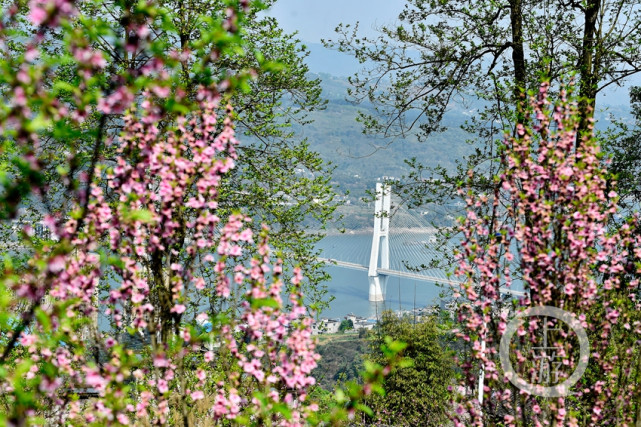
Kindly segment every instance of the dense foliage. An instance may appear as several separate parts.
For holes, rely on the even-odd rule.
[[[576,1],[510,0],[469,2],[465,1],[407,0],[395,23],[382,26],[377,37],[362,36],[357,26],[349,23],[339,26],[337,39],[327,44],[358,59],[366,67],[364,71],[352,77],[349,100],[359,103],[371,102],[377,111],[364,110],[359,120],[367,133],[385,136],[390,141],[400,136],[413,135],[424,141],[443,129],[443,119],[450,105],[472,99],[473,108],[478,108],[463,127],[472,135],[469,139],[473,152],[464,159],[458,158],[458,168],[436,167],[420,161],[413,162],[413,171],[398,183],[412,203],[420,204],[436,200],[440,202],[450,200],[470,169],[475,170],[473,186],[481,191],[492,192],[493,176],[500,172],[499,147],[502,132],[507,128],[513,134],[517,124],[523,122],[527,90],[536,90],[542,76],[550,81],[551,90],[558,91],[562,76],[576,75],[579,100],[578,113],[580,117],[579,134],[585,131],[599,106],[597,97],[613,86],[625,84],[627,78],[641,72],[639,41],[641,37],[641,18],[636,0],[609,1],[597,0]],[[632,171],[639,166],[623,162]]]
[[[335,389],[338,384],[353,380],[358,380],[360,372],[363,370],[363,357],[368,353],[368,340],[355,334],[335,336],[326,340],[321,340],[317,345],[316,350],[321,357],[318,362],[313,374],[320,386],[326,390],[331,391]]]
[[[21,3],[8,6],[0,22],[0,95],[0,128],[7,168],[3,171],[0,204],[2,219],[13,220],[28,200],[44,218],[44,224],[9,222],[8,230],[15,231],[14,246],[5,242],[0,288],[0,421],[4,425],[48,424],[85,425],[169,424],[174,425],[238,424],[245,425],[295,425],[339,422],[367,410],[361,399],[380,388],[382,377],[393,370],[403,344],[388,342],[386,365],[370,366],[364,374],[364,387],[350,384],[324,401],[325,412],[307,395],[315,381],[311,374],[318,358],[311,335],[311,319],[302,299],[302,268],[294,268],[286,291],[283,259],[272,256],[267,230],[239,210],[226,213],[224,181],[239,160],[234,121],[238,118],[230,104],[238,93],[249,94],[256,70],[218,67],[220,58],[242,58],[248,46],[243,29],[257,4],[245,1],[229,2],[219,16],[200,9],[167,9],[156,3],[46,1],[34,0],[26,11]],[[260,60],[260,73],[280,70],[276,64]],[[188,37],[184,25],[189,17],[197,28]],[[112,54],[126,62],[117,66],[105,59]]]
[[[308,113],[325,106],[320,97],[319,80],[310,78],[304,60],[307,52],[292,35],[284,33],[274,18],[264,16],[263,9],[274,2],[250,2],[238,31],[243,44],[227,49],[218,49],[204,67],[197,51],[216,42],[204,34],[215,30],[210,21],[224,18],[228,6],[225,1],[202,2],[162,1],[157,5],[169,12],[164,19],[151,20],[147,25],[153,45],[153,55],[141,48],[131,49],[139,37],[128,29],[136,2],[97,2],[78,0],[75,4],[79,15],[68,23],[80,36],[89,30],[95,33],[86,40],[86,48],[100,51],[100,69],[95,72],[95,84],[107,90],[121,80],[125,74],[140,75],[158,53],[167,56],[183,50],[191,53],[179,59],[181,67],[171,77],[184,91],[183,97],[193,100],[203,79],[222,79],[252,70],[252,79],[239,80],[240,90],[229,91],[230,101],[235,107],[232,114],[237,131],[243,135],[243,143],[237,147],[238,166],[223,177],[220,189],[218,216],[226,219],[241,207],[256,220],[250,227],[258,233],[262,222],[271,224],[272,245],[285,253],[284,264],[286,276],[290,277],[294,258],[300,261],[306,277],[304,286],[309,302],[326,307],[327,297],[322,280],[328,277],[315,257],[314,243],[320,238],[320,232],[334,212],[334,191],[330,184],[331,170],[298,134],[293,133],[291,125],[309,123]],[[47,209],[62,212],[70,210],[70,200],[57,170],[67,162],[66,150],[69,136],[73,136],[77,165],[69,171],[69,177],[75,179],[90,164],[94,150],[92,134],[99,131],[112,138],[123,130],[122,111],[112,110],[99,115],[87,110],[81,124],[65,133],[50,131],[42,136],[39,155],[48,159],[43,171],[47,184],[47,206],[44,210],[39,200],[26,200],[21,203],[21,214],[25,220],[40,220]],[[77,95],[78,89],[72,61],[49,68],[44,87],[55,91],[62,101]],[[22,5],[16,11],[14,22],[21,22],[7,47],[8,54],[20,55],[33,28],[28,18],[30,9]],[[65,55],[59,43],[61,31],[52,29],[42,33],[39,48],[53,57]],[[113,148],[105,144],[97,148],[97,155],[109,161],[116,157]],[[98,26],[89,29],[84,17],[100,17]],[[175,124],[176,112],[163,118],[163,127]],[[13,169],[5,153],[3,166],[11,173]],[[141,87],[132,88],[133,97],[141,96]],[[0,1],[0,7],[10,8],[12,1]]]
[[[611,163],[608,169],[616,180],[618,192],[620,196],[619,204],[629,212],[637,209],[641,201],[641,184],[639,180],[641,176],[641,127],[641,87],[634,87],[630,90],[631,112],[634,122],[632,126],[627,125],[620,118],[615,116],[619,126],[618,132],[610,132],[603,142],[604,150],[611,155]]]
[[[405,426],[441,426],[447,424],[452,413],[450,401],[452,396],[450,391],[455,384],[453,353],[449,346],[448,332],[436,317],[426,317],[417,322],[407,316],[402,317],[390,311],[385,311],[372,334],[371,348],[366,361],[379,363],[386,358],[380,348],[387,336],[408,344],[402,354],[412,364],[397,370],[386,378],[383,385],[387,394],[383,396],[373,396],[369,401],[374,413],[367,421],[384,425]]]
[[[468,213],[461,221],[462,242],[457,273],[466,283],[458,295],[460,328],[459,337],[470,345],[461,365],[465,373],[462,403],[457,410],[457,425],[472,423],[488,425],[631,425],[639,422],[640,395],[637,387],[639,371],[639,303],[640,237],[637,215],[618,227],[607,227],[618,210],[616,192],[608,188],[607,173],[602,163],[598,144],[590,131],[578,136],[581,117],[570,85],[554,103],[548,96],[549,85],[545,82],[524,112],[524,124],[518,125],[515,136],[506,135],[502,152],[503,174],[495,176],[496,190],[491,194],[480,194],[471,190],[466,193]],[[506,371],[506,361],[499,358],[499,345],[511,318],[528,308],[545,306],[559,308],[569,312],[580,326],[586,330],[589,343],[589,354],[580,353],[580,335],[543,316],[531,317],[519,326],[507,355],[516,371],[515,376]],[[562,364],[551,384],[542,376],[536,362],[536,348],[553,347]],[[553,394],[540,394],[535,388],[527,389],[516,378],[524,379],[527,384],[551,386]],[[523,285],[526,294],[516,301],[502,289]],[[575,384],[563,385],[580,366],[588,368]],[[480,380],[482,393],[476,396]],[[582,142],[575,146],[577,136]]]
[[[391,138],[413,133],[424,140],[442,129],[444,113],[457,98],[474,97],[484,105],[463,128],[473,135],[474,154],[461,161],[456,171],[413,163],[414,173],[397,184],[415,205],[460,197],[467,202],[467,214],[461,221],[462,247],[458,255],[457,274],[466,282],[463,291],[455,292],[459,309],[459,338],[468,345],[460,361],[465,375],[455,419],[459,425],[632,425],[641,422],[638,387],[639,363],[638,333],[639,263],[637,174],[639,163],[636,130],[594,134],[594,118],[601,93],[641,71],[638,52],[641,24],[637,2],[595,0],[560,2],[511,0],[474,2],[408,0],[396,23],[382,28],[378,38],[361,37],[357,27],[340,26],[338,41],[329,44],[356,57],[368,70],[352,78],[352,101],[373,103],[377,114],[363,113],[360,118],[365,131]],[[542,377],[536,366],[539,349],[551,344],[564,365],[558,384],[586,362],[587,369],[570,394],[556,390],[554,396],[542,396],[524,388],[499,360],[499,344],[511,317],[523,315],[529,308],[546,306],[568,311],[587,332],[590,344],[589,361],[579,354],[579,334],[559,327],[558,322],[531,319],[519,327],[508,357],[522,379]],[[524,289],[524,296],[517,298],[504,291],[511,286]],[[632,89],[632,104],[637,116],[638,90]],[[550,331],[550,343],[541,340]],[[612,156],[611,173],[605,168]]]

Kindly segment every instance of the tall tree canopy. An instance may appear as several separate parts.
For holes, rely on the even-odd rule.
[[[514,129],[515,123],[521,123],[526,90],[536,90],[542,75],[549,79],[553,87],[557,87],[561,76],[575,73],[579,83],[581,133],[587,130],[589,120],[594,114],[597,96],[610,86],[623,84],[626,78],[641,71],[639,44],[641,37],[641,18],[637,2],[630,0],[588,0],[584,1],[512,0],[468,2],[464,1],[408,0],[395,25],[383,26],[377,38],[360,37],[357,26],[342,25],[337,28],[340,37],[329,45],[352,54],[364,65],[366,71],[352,78],[351,99],[358,102],[367,100],[376,106],[379,115],[361,115],[365,131],[395,138],[414,131],[422,140],[441,128],[441,121],[450,104],[472,99],[479,100],[483,106],[465,127],[484,142],[454,176],[443,170],[427,170],[416,164],[414,196],[423,201],[425,194],[449,196],[453,187],[440,188],[432,182],[422,180],[424,174],[441,175],[441,182],[457,183],[469,167],[480,167],[491,176],[496,164],[486,162],[496,157],[495,141],[504,129]],[[478,185],[486,185],[490,182],[480,180]]]
[[[478,150],[455,171],[426,168],[417,164],[405,189],[415,203],[456,197],[456,187],[469,186],[460,195],[469,206],[458,230],[463,234],[457,272],[465,284],[461,293],[456,292],[460,338],[470,345],[461,356],[466,388],[460,390],[465,404],[456,409],[457,425],[638,425],[641,421],[641,401],[636,384],[639,378],[638,317],[638,216],[621,224],[616,184],[603,165],[599,142],[591,132],[599,94],[641,71],[641,17],[638,2],[625,0],[545,1],[506,0],[469,2],[465,1],[409,0],[395,25],[383,27],[377,39],[359,37],[358,28],[339,26],[340,40],[328,44],[357,57],[367,70],[352,79],[352,100],[372,102],[380,115],[360,116],[366,131],[392,138],[415,132],[423,140],[440,129],[444,113],[452,103],[474,100],[479,108],[465,126]],[[511,313],[542,305],[574,312],[588,333],[591,349],[586,373],[572,389],[575,395],[544,399],[507,381],[508,375],[497,354]],[[614,156],[613,169],[620,177],[623,196],[636,197],[635,172],[639,166],[636,131],[627,137],[602,144]],[[521,377],[530,379],[535,369],[528,344],[536,345],[537,326],[531,321],[517,333],[523,347],[510,349],[508,357]],[[575,359],[568,361],[572,373],[579,363],[578,339],[564,335],[556,344]],[[523,288],[526,294],[515,302],[501,292],[501,286],[513,285]],[[570,96],[560,88],[574,79],[577,90]]]
[[[355,383],[329,400],[336,403],[323,414],[308,393],[315,380],[310,374],[318,359],[311,333],[311,317],[301,298],[302,270],[296,267],[287,287],[282,260],[272,258],[267,226],[254,233],[251,218],[220,203],[228,195],[223,178],[239,161],[233,109],[229,103],[238,91],[247,95],[254,78],[277,67],[254,53],[261,69],[224,67],[225,60],[240,59],[249,48],[243,30],[253,9],[246,0],[224,2],[229,7],[217,16],[202,10],[195,11],[198,36],[186,36],[183,24],[190,15],[185,9],[170,10],[149,2],[116,1],[112,4],[51,0],[33,0],[25,11],[19,3],[9,5],[0,16],[0,139],[7,167],[0,175],[0,220],[13,220],[27,199],[44,217],[45,233],[35,233],[33,224],[9,223],[20,241],[12,248],[1,238],[0,301],[0,425],[11,425],[266,425],[337,424],[365,408],[361,400],[374,391],[381,392],[380,381],[398,363],[403,344],[390,342],[385,365],[370,365],[361,388]],[[106,59],[113,54],[124,62],[119,65]]]
[[[291,272],[291,259],[295,258],[304,263],[309,302],[323,308],[326,303],[326,293],[321,282],[328,277],[315,257],[314,244],[320,236],[318,232],[332,216],[334,209],[334,191],[330,183],[331,170],[303,139],[293,133],[289,126],[294,122],[307,122],[307,112],[324,107],[319,80],[310,78],[304,60],[308,52],[293,35],[284,33],[274,18],[260,13],[275,2],[250,2],[243,25],[238,26],[244,42],[243,47],[226,48],[213,38],[201,38],[212,26],[203,16],[222,18],[229,12],[226,1],[163,1],[158,6],[172,12],[168,18],[154,20],[147,30],[159,49],[168,55],[180,55],[181,70],[168,89],[172,93],[186,91],[185,96],[193,99],[203,75],[222,79],[245,70],[254,70],[254,79],[244,81],[230,99],[235,105],[234,118],[238,130],[244,137],[238,153],[241,166],[223,178],[220,201],[220,215],[227,217],[241,208],[258,220],[255,225],[266,222],[272,226],[274,246],[288,254],[285,265],[286,271]],[[112,87],[128,75],[141,75],[154,59],[141,48],[131,48],[142,35],[135,32],[137,26],[132,12],[138,5],[132,1],[99,2],[79,1],[76,8],[85,16],[100,16],[106,28],[89,28],[79,19],[70,23],[79,32],[94,31],[96,37],[90,43],[91,47],[104,52],[102,72],[95,77],[95,85],[106,88]],[[124,123],[120,111],[99,114],[88,110],[78,113],[86,116],[86,120],[70,134],[51,132],[41,146],[49,161],[45,177],[48,183],[47,201],[54,210],[65,212],[73,201],[66,196],[64,184],[57,169],[65,163],[70,151],[75,153],[71,176],[76,177],[90,166],[93,155],[92,134],[98,129],[112,137],[121,131]],[[67,98],[74,96],[77,80],[73,64],[67,62],[50,71],[49,87]],[[41,46],[51,56],[63,54],[59,29],[50,29],[42,37]],[[24,4],[17,14],[21,18],[15,29],[26,37],[33,29],[26,17],[30,11]],[[115,159],[115,147],[100,146],[98,154],[108,161]],[[25,50],[19,37],[9,44],[10,51],[17,55]],[[199,61],[199,53],[208,49],[215,52],[205,65]],[[179,111],[164,119],[162,129],[168,128]],[[42,212],[40,202],[32,202],[30,212]],[[74,141],[71,151],[65,147],[68,138]]]
[[[408,344],[401,354],[412,364],[394,372],[385,379],[384,386],[386,392],[384,396],[372,396],[369,403],[374,413],[368,420],[385,425],[406,426],[441,426],[448,423],[452,409],[451,401],[452,397],[451,388],[455,383],[452,353],[447,347],[448,337],[439,324],[439,319],[435,316],[424,317],[417,322],[406,315],[402,317],[391,311],[385,311],[372,334],[371,348],[366,360],[380,363],[385,357],[381,347],[387,336]]]
[[[464,402],[457,410],[457,424],[525,426],[535,425],[568,426],[637,425],[641,422],[641,395],[638,386],[641,352],[639,346],[640,245],[639,216],[635,214],[617,228],[609,226],[619,213],[617,192],[608,188],[608,173],[601,160],[599,142],[588,132],[581,136],[581,144],[573,150],[581,119],[572,86],[562,91],[558,100],[548,97],[548,87],[545,82],[525,112],[526,124],[517,126],[517,135],[505,135],[501,158],[504,173],[494,178],[497,184],[493,193],[481,194],[473,190],[463,191],[468,214],[460,219],[461,242],[456,273],[465,284],[455,294],[458,306],[459,336],[467,348],[460,364],[466,386],[460,391]],[[526,292],[517,299],[503,294],[502,288],[520,287]],[[541,357],[549,357],[551,377],[546,377]]]

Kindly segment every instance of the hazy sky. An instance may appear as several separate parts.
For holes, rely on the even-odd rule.
[[[334,38],[334,29],[340,23],[353,23],[360,21],[360,28],[363,34],[370,35],[374,34],[373,28],[380,25],[394,22],[405,4],[405,0],[279,0],[269,13],[278,19],[282,28],[289,32],[299,31],[299,37],[306,42],[318,42],[322,39]]]
[[[384,24],[394,23],[406,2],[405,0],[279,0],[268,13],[277,18],[282,28],[289,32],[298,31],[300,40],[309,43],[319,43],[321,39],[336,39],[335,27],[340,23],[351,24],[359,21],[359,34],[363,35],[372,36],[376,34],[375,28]],[[326,57],[321,57],[314,51],[308,60],[314,72],[327,72],[339,75],[349,75],[361,68],[354,59],[345,55],[336,53],[332,60],[333,64],[323,64],[329,62]],[[604,100],[606,104],[629,104],[628,88],[618,88],[612,87],[599,97]],[[641,76],[636,76],[630,80],[637,85],[641,85]],[[348,72],[336,72],[336,68],[340,68]],[[343,63],[341,67],[337,67],[339,62]]]

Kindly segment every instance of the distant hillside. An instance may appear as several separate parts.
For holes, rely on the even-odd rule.
[[[445,117],[443,123],[448,129],[442,133],[433,134],[426,142],[420,143],[413,136],[405,139],[387,140],[363,134],[361,124],[356,121],[358,110],[364,110],[371,114],[373,110],[368,104],[354,105],[345,100],[348,84],[347,78],[319,72],[323,88],[323,95],[329,102],[326,109],[312,114],[313,123],[294,128],[299,135],[308,139],[312,148],[320,153],[325,160],[331,162],[336,168],[334,174],[335,181],[344,190],[349,190],[353,196],[349,198],[353,203],[363,196],[367,189],[372,189],[376,181],[383,176],[401,177],[409,172],[409,167],[405,164],[405,160],[414,157],[423,164],[433,167],[440,165],[448,169],[454,168],[456,161],[473,152],[473,146],[465,142],[474,137],[460,129],[460,125],[480,107],[472,102],[467,107],[453,106]],[[629,122],[631,121],[629,108],[624,106],[606,106],[602,105],[602,110],[597,115],[597,127],[602,129],[609,126],[609,114]]]
[[[322,73],[320,77],[323,82],[323,95],[329,102],[326,110],[312,113],[313,123],[295,128],[296,132],[309,140],[312,148],[320,153],[324,159],[332,163],[336,168],[334,175],[336,181],[343,189],[350,190],[354,196],[364,195],[365,190],[373,188],[375,182],[383,176],[401,177],[409,172],[409,167],[405,164],[405,160],[413,157],[430,166],[441,165],[448,168],[454,167],[456,160],[471,152],[471,147],[464,141],[470,137],[458,127],[466,119],[462,111],[452,111],[446,118],[446,124],[451,126],[446,132],[433,135],[428,142],[420,143],[413,137],[391,141],[363,134],[361,124],[355,121],[359,110],[374,111],[367,105],[353,105],[345,101],[348,84],[347,79]]]

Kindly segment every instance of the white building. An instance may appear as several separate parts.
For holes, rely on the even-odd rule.
[[[336,319],[330,319],[324,318],[319,321],[314,322],[312,325],[312,335],[321,334],[331,334],[339,332],[340,321]]]

